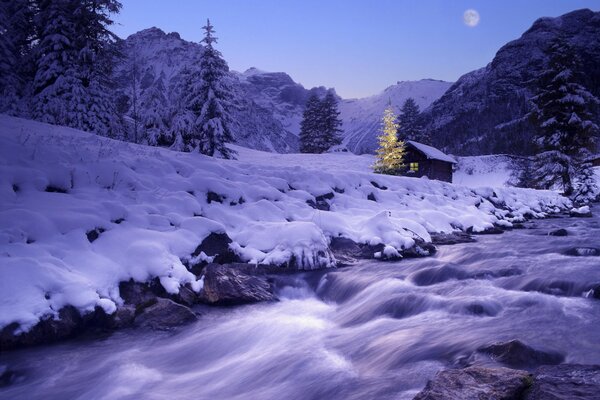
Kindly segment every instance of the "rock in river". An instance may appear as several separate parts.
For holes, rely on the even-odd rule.
[[[506,364],[507,366],[519,368],[530,368],[542,365],[551,365],[558,364],[564,361],[564,356],[560,353],[535,349],[525,344],[518,340],[513,340],[506,342],[500,342],[478,348],[478,352],[488,354],[497,361]]]
[[[230,264],[226,265],[212,264],[208,264],[204,271],[204,287],[200,294],[200,299],[210,304],[223,305],[229,305],[249,303],[272,300],[274,299],[272,287],[266,276],[259,273],[253,275],[252,270],[253,266],[246,264]]]

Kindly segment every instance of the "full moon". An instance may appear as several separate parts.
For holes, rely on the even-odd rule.
[[[480,20],[480,16],[478,12],[473,9],[469,9],[464,12],[463,17],[464,22],[467,26],[472,27],[473,27],[477,26]]]

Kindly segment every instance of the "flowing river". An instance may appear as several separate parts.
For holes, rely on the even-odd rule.
[[[600,256],[563,256],[562,251],[575,247],[600,247],[600,217],[588,218],[555,218],[526,222],[527,229],[510,231],[500,235],[477,236],[477,242],[440,247],[436,256],[397,262],[364,262],[355,266],[329,271],[282,276],[278,288],[279,302],[228,308],[198,308],[204,314],[197,323],[171,331],[125,330],[103,338],[73,340],[64,343],[0,354],[0,374],[9,369],[15,374],[10,385],[0,386],[0,399],[371,399],[410,399],[441,369],[473,363],[483,365],[497,365],[490,359],[475,352],[478,347],[498,341],[517,339],[535,348],[563,353],[568,363],[600,364],[600,300],[585,297],[585,292],[594,284],[600,284]],[[563,227],[570,233],[565,237],[548,236],[549,231]]]

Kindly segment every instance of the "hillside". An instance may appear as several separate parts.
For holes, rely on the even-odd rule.
[[[157,278],[167,293],[177,293],[185,284],[195,291],[202,291],[204,281],[185,267],[214,259],[196,248],[212,233],[227,236],[232,240],[228,247],[241,261],[301,269],[330,268],[337,264],[330,247],[332,238],[342,237],[375,249],[379,246],[379,257],[397,258],[410,249],[427,254],[419,245],[431,241],[431,233],[473,230],[477,232],[499,226],[508,227],[528,216],[540,217],[569,207],[571,202],[553,192],[502,188],[469,188],[430,180],[377,175],[370,172],[371,156],[358,156],[348,153],[316,155],[276,155],[238,147],[240,161],[224,160],[121,142],[71,129],[0,115],[0,265],[0,328],[15,322],[25,331],[45,316],[54,316],[67,304],[85,313],[98,307],[111,314],[122,304],[118,282],[129,281],[148,282]]]

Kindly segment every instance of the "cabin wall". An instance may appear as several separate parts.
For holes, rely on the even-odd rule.
[[[406,165],[406,171],[403,175],[410,177],[419,177],[426,176],[430,179],[435,179],[452,183],[453,164],[444,161],[428,159],[424,154],[410,147],[407,146],[404,161]],[[415,172],[410,171],[409,166],[410,162],[415,162],[419,163],[419,170]]]

